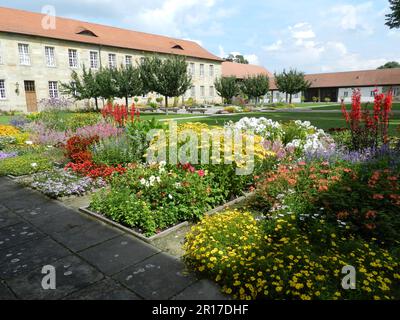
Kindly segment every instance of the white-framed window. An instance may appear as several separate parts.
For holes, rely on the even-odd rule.
[[[197,87],[193,86],[191,88],[191,97],[196,97],[196,88]]]
[[[200,86],[200,91],[201,97],[204,97],[205,95],[205,86]]]
[[[108,57],[109,59],[109,68],[112,69],[117,67],[117,61],[116,54],[112,54],[110,53]]]
[[[78,68],[78,54],[76,49],[68,49],[69,66],[72,68]]]
[[[133,64],[132,56],[128,55],[126,55],[125,58],[125,66],[128,67],[132,66]]]
[[[47,67],[54,67],[56,66],[55,53],[55,49],[54,47],[46,46],[45,49],[45,55],[46,63]]]
[[[209,95],[210,97],[214,97],[215,93],[214,88],[214,86],[210,86],[209,89]]]
[[[190,63],[189,68],[189,74],[193,76],[195,75],[195,63]]]
[[[99,67],[99,55],[97,51],[90,51],[90,68],[94,69],[98,69]]]
[[[205,73],[204,64],[200,64],[200,77],[204,77]]]
[[[5,80],[0,80],[0,99],[6,99],[6,95]]]
[[[370,93],[370,97],[375,97],[375,91],[371,91]]]
[[[143,64],[145,62],[146,58],[145,57],[141,57],[140,59],[140,63]]]
[[[58,82],[56,81],[49,81],[49,97],[52,98],[57,98],[59,97],[58,86]]]
[[[294,97],[295,99],[299,98],[299,94],[298,93],[294,95]]]
[[[400,94],[400,88],[394,88],[393,93],[394,96],[399,96]]]
[[[29,52],[29,46],[30,45],[26,44],[19,43],[18,46],[19,55],[20,65],[29,65],[31,64]]]
[[[214,65],[209,65],[209,75],[210,77],[214,77]]]
[[[349,96],[349,92],[347,91],[344,92],[344,97],[347,98]]]

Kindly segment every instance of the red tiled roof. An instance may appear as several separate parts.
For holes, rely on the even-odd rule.
[[[400,68],[398,69],[368,70],[362,71],[341,72],[335,73],[311,74],[305,76],[306,80],[311,81],[311,88],[319,88],[340,87],[344,88],[349,87],[381,86],[400,85]],[[273,79],[270,84],[270,90],[276,90],[277,88]]]
[[[222,75],[225,77],[234,76],[239,79],[243,79],[249,76],[257,75],[262,74],[269,76],[267,77],[271,77],[273,76],[268,70],[261,66],[246,64],[242,64],[231,62],[226,61],[222,63]]]
[[[0,32],[6,32],[50,38],[99,45],[130,49],[141,51],[159,53],[180,55],[216,61],[222,61],[220,58],[212,54],[196,43],[191,41],[175,39],[163,36],[139,32],[107,26],[75,20],[57,17],[56,22],[56,28],[47,30],[42,27],[42,20],[44,15],[36,13],[8,8],[0,7]],[[89,31],[97,36],[92,36],[78,33],[83,31]]]

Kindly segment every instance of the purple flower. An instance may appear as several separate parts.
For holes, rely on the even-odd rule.
[[[19,155],[18,154],[17,152],[5,153],[7,152],[0,151],[0,160],[8,159],[9,158],[13,158]]]

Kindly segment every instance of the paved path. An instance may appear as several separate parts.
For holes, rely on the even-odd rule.
[[[7,178],[0,178],[0,299],[95,299],[110,300],[165,299],[192,300],[205,299],[216,300],[225,298],[213,284],[204,280],[199,280],[185,270],[182,262],[145,243],[69,208],[56,201],[51,200],[32,190],[23,188]],[[42,269],[46,264],[56,267],[56,290],[44,290],[41,285],[43,277]]]

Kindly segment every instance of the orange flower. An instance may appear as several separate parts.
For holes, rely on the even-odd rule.
[[[319,187],[318,191],[321,192],[328,191],[329,190],[328,186],[324,185],[323,185],[319,186]]]
[[[383,200],[384,198],[385,197],[381,194],[374,194],[373,197],[374,200]]]
[[[372,219],[376,217],[377,213],[376,211],[371,210],[367,212],[366,215],[366,219]]]
[[[345,168],[343,171],[347,173],[351,173],[353,171],[351,169]]]
[[[374,230],[376,227],[376,225],[374,224],[368,224],[367,223],[366,228],[370,230]]]

